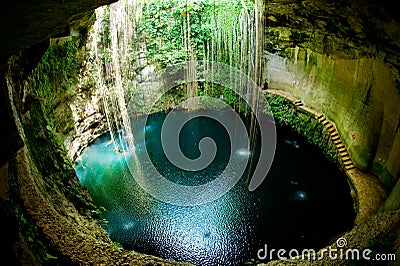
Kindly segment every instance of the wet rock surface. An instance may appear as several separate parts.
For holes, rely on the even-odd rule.
[[[400,58],[398,52],[400,47],[399,20],[396,12],[399,8],[391,7],[386,3],[370,1],[319,1],[315,0],[293,1],[278,1],[269,1],[265,6],[267,48],[271,51],[279,52],[289,47],[297,46],[310,49],[316,52],[348,59],[364,55],[382,57],[397,66]]]
[[[69,0],[60,2],[56,2],[49,0],[44,0],[32,2],[18,0],[16,1],[5,1],[1,4],[0,13],[0,34],[2,37],[2,42],[0,45],[0,62],[4,63],[7,58],[16,53],[34,44],[39,43],[52,36],[64,36],[69,35],[70,26],[77,22],[80,18],[84,17],[86,12],[90,12],[101,5],[110,4],[116,0],[89,0],[81,1]],[[75,24],[80,30],[79,24]]]

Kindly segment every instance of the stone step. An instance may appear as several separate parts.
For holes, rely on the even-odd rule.
[[[336,131],[333,125],[333,124],[330,123],[327,127],[326,127],[328,131]]]
[[[325,120],[321,123],[325,126],[327,126],[329,123],[329,121],[327,120]]]
[[[342,143],[341,139],[336,139],[335,141],[334,139],[334,144],[337,146],[341,144],[342,144]]]
[[[333,131],[335,132],[330,132],[330,136],[333,138],[334,137],[339,136],[337,131]]]
[[[328,128],[329,135],[330,134],[331,134],[338,131],[335,130],[337,129],[333,127],[333,124],[332,126]]]
[[[350,165],[345,166],[345,170],[350,170],[355,168],[356,167],[352,164]]]
[[[350,156],[348,155],[346,156],[345,156],[341,158],[343,162],[351,160]]]
[[[340,151],[338,152],[345,150],[346,150],[344,143],[339,143],[341,144],[336,145],[336,148]]]
[[[336,134],[333,138],[332,136],[332,140],[335,141],[341,138],[337,135]]]
[[[347,152],[347,149],[344,147],[340,147],[342,148],[338,148],[339,153],[346,152]],[[344,146],[343,144],[342,146]]]
[[[352,161],[350,160],[344,162],[343,163],[345,166],[352,165]]]
[[[346,149],[345,151],[339,152],[339,154],[341,157],[348,156],[349,156],[349,154]]]
[[[320,120],[320,119],[324,118],[324,115],[322,114],[319,115],[315,117]]]

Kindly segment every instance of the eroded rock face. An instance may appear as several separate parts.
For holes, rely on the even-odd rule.
[[[265,8],[266,26],[265,33],[267,54],[264,79],[269,88],[283,90],[304,101],[306,105],[324,113],[336,123],[341,136],[349,148],[352,157],[357,167],[365,171],[371,171],[379,176],[381,181],[390,188],[396,184],[400,173],[399,157],[398,146],[399,141],[400,93],[400,25],[396,8],[377,1],[318,1],[314,0],[294,1],[277,1],[267,3]]]
[[[70,27],[80,27],[76,23],[86,12],[91,11],[102,5],[109,4],[117,0],[85,0],[81,1],[77,0],[55,1],[48,0],[32,1],[15,0],[10,2],[8,0],[1,4],[0,13],[0,36],[2,36],[2,41],[0,45],[0,62],[4,63],[7,58],[28,47],[33,44],[38,43],[55,35],[65,35],[69,34]]]
[[[398,119],[400,115],[400,96],[394,84],[394,77],[391,68],[378,59],[363,57],[355,59],[337,59],[305,49],[296,48],[285,56],[274,54],[267,54],[268,59],[264,73],[266,81],[272,89],[282,90],[289,93],[293,96],[302,100],[305,105],[325,114],[334,121],[345,143],[356,166],[363,171],[372,171],[380,176],[382,182],[389,187],[395,184],[400,169],[394,162],[399,160],[397,138]],[[388,172],[381,170],[386,168]]]
[[[361,56],[378,57],[385,59],[387,63],[398,66],[400,57],[398,51],[400,47],[400,28],[398,12],[400,8],[391,5],[385,1],[370,1],[366,0],[356,1],[343,1],[311,0],[295,1],[278,0],[269,1],[265,8],[267,47],[271,52],[277,52],[297,46],[311,50],[315,52],[344,59],[353,59]]]
[[[81,82],[77,87],[77,93],[76,98],[70,105],[73,117],[70,118],[74,120],[74,131],[65,139],[64,144],[68,152],[69,157],[74,161],[75,161],[84,148],[108,129],[106,118],[100,108],[102,106],[101,97],[98,93],[95,88],[88,88],[89,84],[85,83],[86,78],[82,76]]]
[[[62,36],[69,35],[71,30],[78,31],[87,31],[88,19],[95,8],[105,4],[109,4],[117,0],[86,0],[82,1],[70,0],[58,2],[47,0],[36,1],[32,2],[18,0],[16,1],[6,1],[1,4],[0,13],[0,36],[2,36],[2,40],[0,44],[0,64],[1,68],[0,97],[0,121],[2,121],[0,128],[1,133],[0,150],[0,164],[6,162],[10,155],[20,148],[24,144],[17,131],[11,109],[7,86],[7,82],[4,77],[7,70],[5,64],[8,58],[24,49],[30,47],[28,56],[26,58],[26,72],[37,63],[37,59],[45,51],[41,48],[48,40],[50,36]]]

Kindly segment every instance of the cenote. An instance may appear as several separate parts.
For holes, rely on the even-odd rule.
[[[179,261],[190,262],[196,265],[242,265],[246,262],[257,259],[257,251],[267,244],[269,249],[319,249],[335,241],[340,234],[352,227],[355,215],[346,175],[334,164],[325,158],[322,151],[307,142],[305,138],[282,126],[277,126],[277,143],[274,161],[266,179],[255,191],[249,192],[246,182],[248,170],[230,191],[215,201],[196,206],[178,206],[162,202],[147,194],[136,182],[128,168],[124,154],[116,152],[109,133],[104,134],[85,149],[76,165],[76,172],[82,184],[88,188],[95,204],[106,209],[103,216],[106,220],[103,225],[113,241],[121,244],[124,248]],[[133,130],[133,135],[136,140],[136,150],[140,161],[141,145],[146,145],[152,161],[159,172],[173,182],[189,185],[204,184],[221,174],[230,156],[250,156],[254,165],[258,160],[257,147],[253,153],[243,150],[238,150],[231,154],[229,139],[223,126],[212,119],[200,116],[187,122],[180,133],[179,140],[182,153],[189,158],[193,159],[199,156],[198,142],[205,137],[211,137],[217,144],[217,154],[207,169],[192,172],[181,170],[170,163],[162,150],[160,132],[166,113],[157,113],[149,116],[145,128]],[[185,116],[186,111],[179,111],[176,115]],[[139,121],[132,121],[133,127]],[[144,135],[147,142],[142,142]],[[121,142],[124,138],[115,140]],[[147,170],[142,168],[143,174]]]

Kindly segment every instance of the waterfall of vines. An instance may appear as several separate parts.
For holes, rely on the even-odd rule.
[[[102,96],[102,102],[112,140],[116,150],[124,153],[134,150],[134,141],[130,127],[130,116],[127,109],[128,101],[138,107],[133,109],[138,113],[144,113],[149,104],[152,89],[138,85],[138,75],[144,66],[154,66],[157,70],[182,62],[199,60],[218,61],[240,70],[259,84],[260,78],[262,42],[261,19],[261,5],[258,1],[240,0],[225,1],[221,0],[205,1],[186,0],[154,1],[121,0],[116,3],[96,10],[96,21],[92,31],[90,48],[92,56],[93,72],[98,90]],[[157,111],[169,108],[180,101],[201,95],[223,99],[237,111],[246,113],[247,108],[242,99],[230,90],[214,84],[198,84],[198,82],[188,82],[175,90],[163,96]],[[187,80],[195,80],[196,70],[193,64],[189,64],[186,72]],[[124,144],[115,142],[117,136],[126,136],[128,141]],[[257,98],[252,91],[242,93],[248,95],[251,102]],[[196,110],[196,104],[189,104],[187,110]],[[238,81],[244,83],[238,86],[246,90],[245,81]],[[254,115],[250,115],[251,122],[254,128]],[[254,138],[254,129],[250,133]]]

